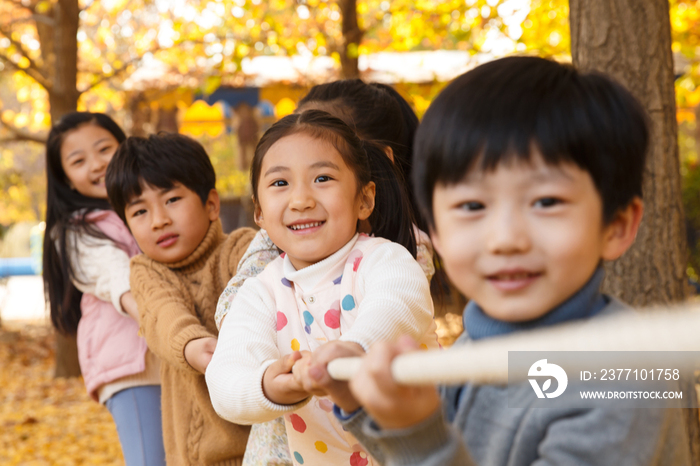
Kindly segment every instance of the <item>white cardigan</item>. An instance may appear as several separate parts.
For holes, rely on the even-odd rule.
[[[206,378],[213,406],[221,417],[241,425],[269,421],[300,407],[307,401],[294,405],[278,405],[267,399],[262,391],[262,378],[266,368],[281,356],[277,344],[277,307],[266,286],[257,278],[249,278],[244,284],[232,304],[229,317],[223,322],[215,352],[206,372]],[[422,269],[406,249],[395,243],[387,242],[377,247],[363,259],[357,274],[355,285],[364,298],[359,305],[360,316],[350,330],[341,336],[340,340],[357,342],[366,350],[376,341],[394,341],[404,333],[418,339],[425,335],[427,329],[434,328],[432,302],[428,282]],[[354,245],[357,236],[345,246],[323,261],[297,271],[286,256],[283,265],[285,277],[305,290],[311,290]]]

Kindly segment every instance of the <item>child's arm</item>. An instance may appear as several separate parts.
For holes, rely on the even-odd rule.
[[[221,417],[237,424],[248,424],[265,422],[297,409],[307,401],[308,394],[297,390],[301,387],[292,382],[291,368],[296,355],[282,359],[277,344],[277,313],[274,301],[263,284],[257,278],[249,278],[237,294],[231,316],[223,321],[216,349],[206,372],[206,378],[213,407]],[[266,380],[266,376],[279,382],[271,391],[262,387],[272,381]],[[286,400],[278,400],[280,391],[291,397]],[[270,400],[274,397],[279,403]]]
[[[341,336],[339,340],[356,342],[366,350],[374,343],[380,341],[396,341],[398,337],[405,334],[419,341],[434,326],[433,317],[433,305],[428,282],[420,266],[405,248],[394,243],[383,243],[360,262],[356,285],[364,295],[359,308],[357,318],[350,329]],[[436,337],[433,345],[437,347]]]
[[[191,341],[206,338],[217,338],[200,321],[196,313],[193,300],[178,287],[182,286],[173,272],[160,264],[155,263],[141,254],[133,258],[131,264],[131,277],[132,291],[140,311],[140,329],[150,349],[164,362],[176,368],[192,373],[197,371],[185,358],[185,348]]]
[[[68,231],[66,241],[72,268],[75,275],[73,282],[77,289],[84,293],[92,294],[101,300],[112,303],[116,310],[123,315],[128,315],[138,321],[138,313],[133,313],[136,303],[130,302],[134,307],[123,308],[122,298],[130,291],[129,277],[130,273],[129,265],[130,259],[127,253],[120,248],[112,240],[93,237]]]
[[[279,256],[279,250],[270,239],[265,230],[259,230],[256,234],[245,253],[238,264],[234,275],[228,283],[218,301],[215,316],[215,321],[218,329],[221,329],[221,323],[229,311],[232,302],[241,287],[246,279],[256,276],[263,270],[267,264],[271,262]]]

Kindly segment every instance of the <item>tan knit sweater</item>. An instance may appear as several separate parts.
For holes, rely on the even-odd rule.
[[[218,333],[214,318],[217,301],[228,281],[236,272],[237,265],[256,233],[251,229],[239,229],[227,236],[223,234],[220,220],[212,223],[203,241],[189,257],[179,263],[165,264],[154,261],[141,254],[131,260],[131,289],[141,313],[140,327],[149,347],[161,360],[163,435],[167,464],[171,466],[184,465],[240,465],[245,448],[250,427],[230,423],[220,418],[212,407],[204,376],[192,368],[184,359],[184,347],[190,341],[204,337],[216,337]]]

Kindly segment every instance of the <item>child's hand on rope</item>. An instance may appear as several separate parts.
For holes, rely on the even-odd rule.
[[[404,386],[396,383],[391,374],[391,364],[394,358],[401,354],[419,349],[417,344],[412,338],[404,336],[395,344],[383,342],[373,345],[363,360],[359,371],[354,375],[349,384],[351,392],[357,400],[377,423],[381,427],[385,429],[398,429],[405,428],[418,424],[432,415],[441,406],[440,398],[435,386]]]
[[[334,381],[327,372],[327,364],[335,358],[361,356],[365,354],[364,350],[358,343],[336,340],[323,345],[296,363],[295,368],[299,366],[295,371],[298,380],[307,392],[317,396],[329,396],[333,402],[346,412],[355,411],[360,405],[351,393],[346,381]]]
[[[297,350],[292,353],[279,359],[270,365],[266,370],[263,376],[263,391],[266,397],[274,403],[286,405],[295,404],[307,398],[309,394],[297,380],[296,382],[292,369],[297,361],[303,357],[302,353]]]

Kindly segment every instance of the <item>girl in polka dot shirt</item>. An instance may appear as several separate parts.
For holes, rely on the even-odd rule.
[[[391,162],[379,147],[361,141],[345,123],[323,111],[310,110],[283,118],[266,132],[257,147],[251,170],[256,222],[284,253],[268,265],[260,275],[245,281],[221,326],[218,343],[206,376],[213,405],[219,416],[238,424],[262,423],[284,415],[290,451],[295,464],[363,466],[377,464],[340,425],[333,414],[333,403],[321,390],[304,389],[311,355],[360,354],[378,340],[395,340],[405,333],[421,341],[425,347],[437,347],[432,302],[426,277],[416,261],[416,243],[408,199]],[[374,237],[357,232],[361,222],[369,221]]]

